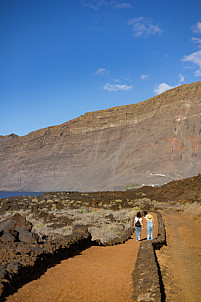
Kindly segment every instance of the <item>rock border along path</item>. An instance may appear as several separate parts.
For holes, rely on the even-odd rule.
[[[134,270],[132,274],[133,278],[133,286],[134,290],[133,293],[133,297],[134,301],[151,301],[158,302],[165,301],[165,295],[163,282],[161,276],[161,274],[156,255],[155,250],[159,249],[166,244],[166,236],[164,224],[162,219],[162,215],[158,212],[157,213],[158,229],[158,233],[157,238],[151,241],[145,241],[141,242]]]

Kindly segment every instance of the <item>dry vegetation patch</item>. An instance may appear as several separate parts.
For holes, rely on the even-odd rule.
[[[195,203],[189,204],[184,204],[182,207],[183,212],[199,223],[201,223],[201,204],[196,202]]]
[[[86,201],[87,194],[83,195],[85,200],[78,200],[62,198],[59,199],[57,194],[48,195],[48,198],[34,197],[28,203],[27,198],[15,199],[11,206],[9,199],[3,201],[0,206],[1,212],[0,222],[11,217],[16,212],[25,217],[33,226],[32,231],[38,235],[42,239],[46,237],[54,238],[58,236],[66,236],[72,234],[73,228],[77,225],[82,225],[86,226],[91,234],[93,241],[97,240],[103,244],[104,244],[108,241],[121,236],[126,230],[133,226],[134,217],[139,209],[139,207],[122,208],[122,200],[117,199],[109,202],[99,201],[92,206],[88,201]],[[130,202],[130,206],[134,205]],[[2,210],[6,208],[6,212]]]

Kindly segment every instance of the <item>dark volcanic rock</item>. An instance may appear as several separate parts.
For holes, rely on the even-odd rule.
[[[3,232],[10,231],[14,230],[19,227],[23,227],[26,228],[27,231],[30,231],[32,227],[31,223],[29,222],[18,213],[15,213],[12,217],[1,222],[0,223],[0,232],[5,231]]]
[[[16,241],[17,233],[15,233],[15,235],[10,232],[6,231],[1,233],[2,235],[0,236],[0,240],[4,242],[14,242]]]
[[[30,243],[37,242],[38,238],[38,236],[37,235],[32,233],[28,231],[27,230],[25,227],[18,227],[14,230],[16,230],[18,234],[19,241],[24,242],[28,242]]]
[[[37,277],[43,273],[47,268],[66,258],[71,256],[88,247],[92,244],[91,240],[91,236],[85,226],[76,226],[72,235],[64,237],[65,236],[58,236],[52,239],[48,238],[41,243],[37,243],[36,239],[32,233],[23,226],[17,226],[15,230],[18,235],[19,242],[7,241],[0,241],[0,299],[16,290],[18,287],[32,279]],[[17,221],[22,223],[23,219],[17,216]],[[24,221],[24,225],[28,225],[28,221]],[[2,237],[9,232],[7,230],[2,236]],[[9,219],[13,222],[16,217],[13,219]],[[10,225],[14,225],[9,221]]]
[[[95,112],[87,113],[80,117],[58,126],[50,127],[33,132],[23,137],[1,138],[0,145],[0,190],[36,191],[57,191],[66,190],[91,191],[124,189],[127,185],[148,184],[164,184],[176,179],[184,178],[200,174],[201,158],[201,119],[200,115],[201,103],[201,81],[172,89],[141,103],[113,108]]]
[[[5,242],[17,242],[15,241],[34,243],[32,242],[37,242],[38,238],[39,237],[35,234],[31,232],[32,226],[30,222],[29,222],[19,214],[15,213],[11,218],[5,220],[0,223],[0,241]]]
[[[4,267],[0,266],[0,279],[4,279],[8,278],[8,272],[7,271]]]

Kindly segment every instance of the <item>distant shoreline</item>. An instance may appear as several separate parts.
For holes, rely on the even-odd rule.
[[[6,198],[20,196],[39,196],[43,194],[45,192],[26,192],[10,191],[0,191],[0,198]]]

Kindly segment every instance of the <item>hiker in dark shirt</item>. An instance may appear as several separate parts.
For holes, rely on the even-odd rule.
[[[136,234],[136,241],[139,241],[141,238],[141,229],[143,226],[142,221],[142,217],[140,212],[137,212],[137,216],[135,218],[134,222]]]

